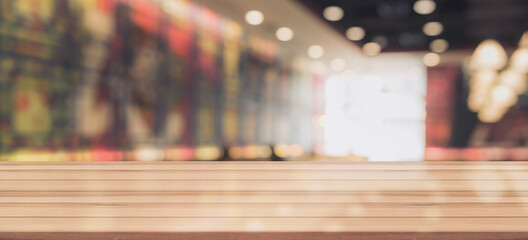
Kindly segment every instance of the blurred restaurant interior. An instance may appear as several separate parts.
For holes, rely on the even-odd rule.
[[[95,239],[308,240],[312,239],[433,240],[447,239],[513,240],[528,239],[528,33],[528,0],[0,0],[0,240]]]
[[[528,2],[520,0],[376,0],[362,1],[328,0],[265,1],[253,0],[3,0],[0,7],[0,161],[104,161],[266,160],[271,159],[304,160],[330,159],[354,161],[493,160],[526,160],[528,153],[528,106],[527,83],[528,61]]]

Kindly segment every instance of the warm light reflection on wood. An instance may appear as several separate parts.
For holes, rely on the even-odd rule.
[[[57,162],[44,163],[0,163],[0,232],[250,232],[428,232],[525,232],[528,221],[528,162],[439,162],[368,163],[306,162],[134,162],[84,163]]]

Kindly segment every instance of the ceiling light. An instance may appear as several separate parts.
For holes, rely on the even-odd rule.
[[[443,31],[443,25],[439,22],[428,22],[430,23],[426,23],[423,27],[423,32],[428,36],[436,36],[440,35]]]
[[[365,31],[363,28],[359,27],[350,27],[346,32],[346,37],[351,40],[353,41],[357,41],[362,40],[365,36]]]
[[[436,4],[434,1],[430,0],[420,0],[416,2],[415,3],[413,7],[413,8],[415,12],[422,15],[426,15],[432,13],[436,8]]]
[[[344,15],[343,9],[339,7],[335,6],[330,6],[326,8],[325,8],[323,12],[323,17],[329,21],[338,21],[342,19]]]
[[[290,28],[286,27],[280,27],[276,32],[276,37],[281,41],[289,41],[294,38],[292,37],[294,36],[293,32]]]
[[[374,42],[369,42],[364,45],[362,51],[363,49],[363,53],[367,56],[374,56],[379,55],[381,51],[381,47],[378,43]]]
[[[423,58],[423,62],[426,66],[431,67],[437,66],[440,62],[440,56],[438,54],[434,53],[427,53]]]
[[[344,60],[340,58],[336,58],[332,60],[330,64],[331,69],[337,72],[344,70],[346,68],[346,64],[345,60]]]
[[[317,59],[321,58],[324,54],[324,49],[319,45],[312,45],[308,50],[308,55],[312,58]]]
[[[493,40],[485,40],[477,47],[475,51],[471,57],[469,64],[470,69],[475,70],[484,69],[497,70],[501,69],[505,66],[507,61],[507,57],[506,53],[504,49],[497,41]]]
[[[442,53],[446,51],[449,47],[449,42],[443,39],[436,39],[430,43],[430,47],[431,51],[438,53]]]
[[[260,11],[254,10],[250,10],[252,11],[247,12],[245,16],[245,19],[248,24],[253,25],[260,25],[264,20],[264,16]]]

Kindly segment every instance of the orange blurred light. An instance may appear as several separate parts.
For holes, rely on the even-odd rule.
[[[223,154],[220,148],[216,146],[201,146],[195,149],[195,156],[196,160],[207,161],[216,160],[222,157]]]
[[[244,149],[241,147],[230,147],[228,150],[228,154],[230,158],[235,159],[242,159],[244,156]]]
[[[287,145],[279,144],[274,147],[274,151],[277,156],[282,158],[289,157],[290,155],[290,147]]]
[[[166,150],[166,156],[167,160],[172,161],[184,161],[191,160],[193,156],[193,151],[191,148],[187,147],[178,147],[174,148],[171,148]]]
[[[290,146],[290,155],[293,157],[299,157],[303,155],[304,153],[304,149],[301,145],[295,144]]]
[[[123,160],[123,154],[122,152],[106,150],[104,149],[99,149],[92,151],[91,158],[92,161],[119,161]]]
[[[258,146],[253,145],[249,145],[249,146],[244,147],[243,154],[244,158],[249,159],[254,159],[259,157],[258,151],[259,152]]]

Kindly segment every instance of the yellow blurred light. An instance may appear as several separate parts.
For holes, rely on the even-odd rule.
[[[230,158],[235,159],[242,159],[244,156],[244,148],[242,147],[230,147],[228,151],[228,154]]]
[[[363,28],[359,27],[350,27],[346,32],[346,36],[349,40],[356,41],[362,40],[365,36],[365,31]]]
[[[506,53],[504,49],[497,41],[493,40],[485,40],[477,47],[475,51],[471,57],[469,64],[470,69],[475,70],[480,70],[484,69],[497,70],[501,69],[505,66],[507,61],[507,57]]]
[[[346,66],[346,61],[340,58],[336,58],[332,60],[330,64],[331,69],[338,72],[344,70]]]
[[[279,144],[274,147],[274,151],[277,156],[283,158],[289,157],[290,155],[290,147],[287,145]]]
[[[436,36],[440,35],[443,31],[443,25],[439,22],[427,22],[423,27],[423,32],[428,36]]]
[[[423,62],[426,66],[431,67],[437,66],[440,62],[440,57],[438,54],[434,53],[426,53],[423,58]]]
[[[448,50],[449,45],[448,41],[447,41],[443,39],[436,39],[430,43],[430,47],[431,51],[438,53],[442,53]]]
[[[509,87],[512,90],[517,94],[522,94],[526,91],[528,86],[527,85],[526,75],[510,69],[503,71],[500,75],[499,80],[499,84],[505,86]]]
[[[528,48],[523,48],[515,51],[512,56],[510,65],[511,69],[524,74],[528,73]]]
[[[315,61],[310,64],[310,68],[312,72],[316,74],[320,74],[320,75],[325,73],[326,71],[326,66],[323,62],[319,61]]]
[[[81,151],[77,152],[74,152],[70,154],[70,156],[72,159],[72,161],[92,161],[93,157],[93,155],[91,151]]]
[[[301,145],[295,144],[290,146],[290,156],[295,157],[299,157],[303,155],[304,153],[304,149]]]
[[[248,11],[245,15],[245,19],[248,24],[253,25],[261,25],[264,20],[264,16],[262,13],[262,12],[255,10],[250,10],[252,11]]]
[[[293,39],[294,34],[292,30],[290,28],[286,27],[282,27],[278,29],[277,28],[276,35],[277,39],[278,39],[281,41],[289,41]]]
[[[496,85],[491,91],[491,104],[499,106],[509,107],[515,105],[518,99],[517,94],[510,88],[506,86],[500,85]]]
[[[63,151],[59,152],[58,152],[51,154],[51,161],[68,161],[69,159],[68,160],[69,155],[65,152],[61,152]]]
[[[260,158],[267,158],[271,157],[272,153],[272,149],[268,146],[260,146],[258,150],[258,154]]]
[[[321,58],[324,54],[324,50],[322,46],[318,45],[311,45],[308,50],[308,54],[311,58],[316,59],[317,59]]]
[[[243,34],[243,29],[238,23],[231,21],[227,21],[226,24],[224,31],[224,35],[228,41],[238,41],[241,37]]]
[[[219,147],[213,146],[200,146],[195,149],[195,156],[196,160],[208,161],[211,160],[216,160],[222,157],[222,151]]]
[[[112,23],[113,19],[109,16],[99,11],[87,11],[84,15],[83,21],[86,29],[91,33],[93,37],[98,38],[103,38],[100,40],[105,40],[110,37],[114,30],[115,25]]]
[[[272,152],[271,148],[267,146],[255,145],[251,145],[243,148],[243,150],[244,158],[249,159],[267,158],[271,157]]]
[[[376,56],[380,54],[381,50],[381,46],[377,43],[373,42],[369,42],[364,45],[362,49],[364,54],[367,56]]]
[[[323,16],[329,21],[338,21],[342,19],[344,15],[344,12],[342,8],[335,6],[328,6],[330,7],[326,7],[323,12]]]
[[[415,12],[422,15],[426,15],[432,13],[436,8],[436,4],[434,1],[430,0],[420,0],[416,2],[415,3],[413,7],[413,8]]]
[[[19,151],[21,152],[16,152],[6,157],[9,161],[22,161],[20,162],[27,161],[33,161],[37,162],[48,161],[52,161],[53,159],[53,154],[48,152],[37,152],[23,151]]]
[[[134,160],[139,161],[160,161],[164,160],[165,155],[163,150],[155,148],[145,147],[143,147],[133,151],[133,156]]]

